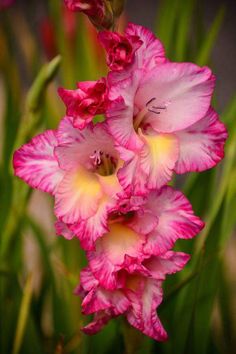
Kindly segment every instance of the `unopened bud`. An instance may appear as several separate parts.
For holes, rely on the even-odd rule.
[[[115,18],[116,16],[116,18],[120,16],[124,9],[125,1],[126,0],[110,0],[114,16]]]
[[[104,0],[64,0],[65,4],[69,10],[82,12],[87,15],[96,28],[100,30],[103,29],[109,29],[113,26],[114,20],[112,7],[110,1]]]

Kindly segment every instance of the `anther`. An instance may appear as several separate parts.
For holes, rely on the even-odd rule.
[[[146,107],[148,107],[148,105],[152,102],[156,100],[156,98],[154,96],[153,98],[149,100],[146,104]]]
[[[98,149],[98,151],[96,150],[94,150],[94,154],[89,156],[91,157],[90,158],[94,160],[95,161],[93,161],[95,165],[100,165],[101,163],[101,153]]]
[[[162,113],[159,111],[163,110],[166,110],[166,106],[151,106],[149,109],[148,107],[150,104],[151,103],[156,100],[156,97],[151,98],[146,104],[146,108],[147,107],[149,112],[159,115],[158,114]]]

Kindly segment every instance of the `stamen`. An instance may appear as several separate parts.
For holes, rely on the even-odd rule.
[[[147,102],[145,106],[137,115],[134,120],[134,128],[137,132],[137,130],[142,122],[142,121],[147,113],[149,112],[158,115],[161,113],[161,110],[165,110],[167,109],[166,105],[162,106],[157,106],[151,105],[150,107],[150,104],[156,100],[156,97],[153,97]]]
[[[156,100],[156,98],[154,96],[153,98],[149,100],[146,104],[146,107],[148,107],[150,103]]]
[[[100,165],[101,163],[101,156],[103,153],[103,152],[99,150],[95,150],[93,155],[90,155],[89,157],[94,160],[94,162],[93,160],[95,166]]]
[[[157,115],[161,113],[160,110],[166,110],[166,106],[150,106],[152,107],[148,108],[148,111],[152,113],[157,114]],[[147,107],[151,104],[150,103],[156,100],[156,98],[153,98],[146,103],[146,107]]]

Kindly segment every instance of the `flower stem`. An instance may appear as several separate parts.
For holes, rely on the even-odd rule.
[[[122,330],[124,341],[125,346],[125,350],[124,354],[137,354],[138,350],[141,348],[144,338],[144,337],[141,332],[140,332],[133,327],[124,319],[123,322]]]

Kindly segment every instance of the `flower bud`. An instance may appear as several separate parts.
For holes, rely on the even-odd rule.
[[[64,0],[65,4],[69,10],[74,11],[82,12],[88,16],[90,20],[94,25],[97,29],[110,29],[112,26],[114,22],[113,13],[111,5],[109,1],[103,0]]]
[[[112,8],[114,15],[114,17],[119,17],[123,11],[125,3],[125,0],[110,0]]]

